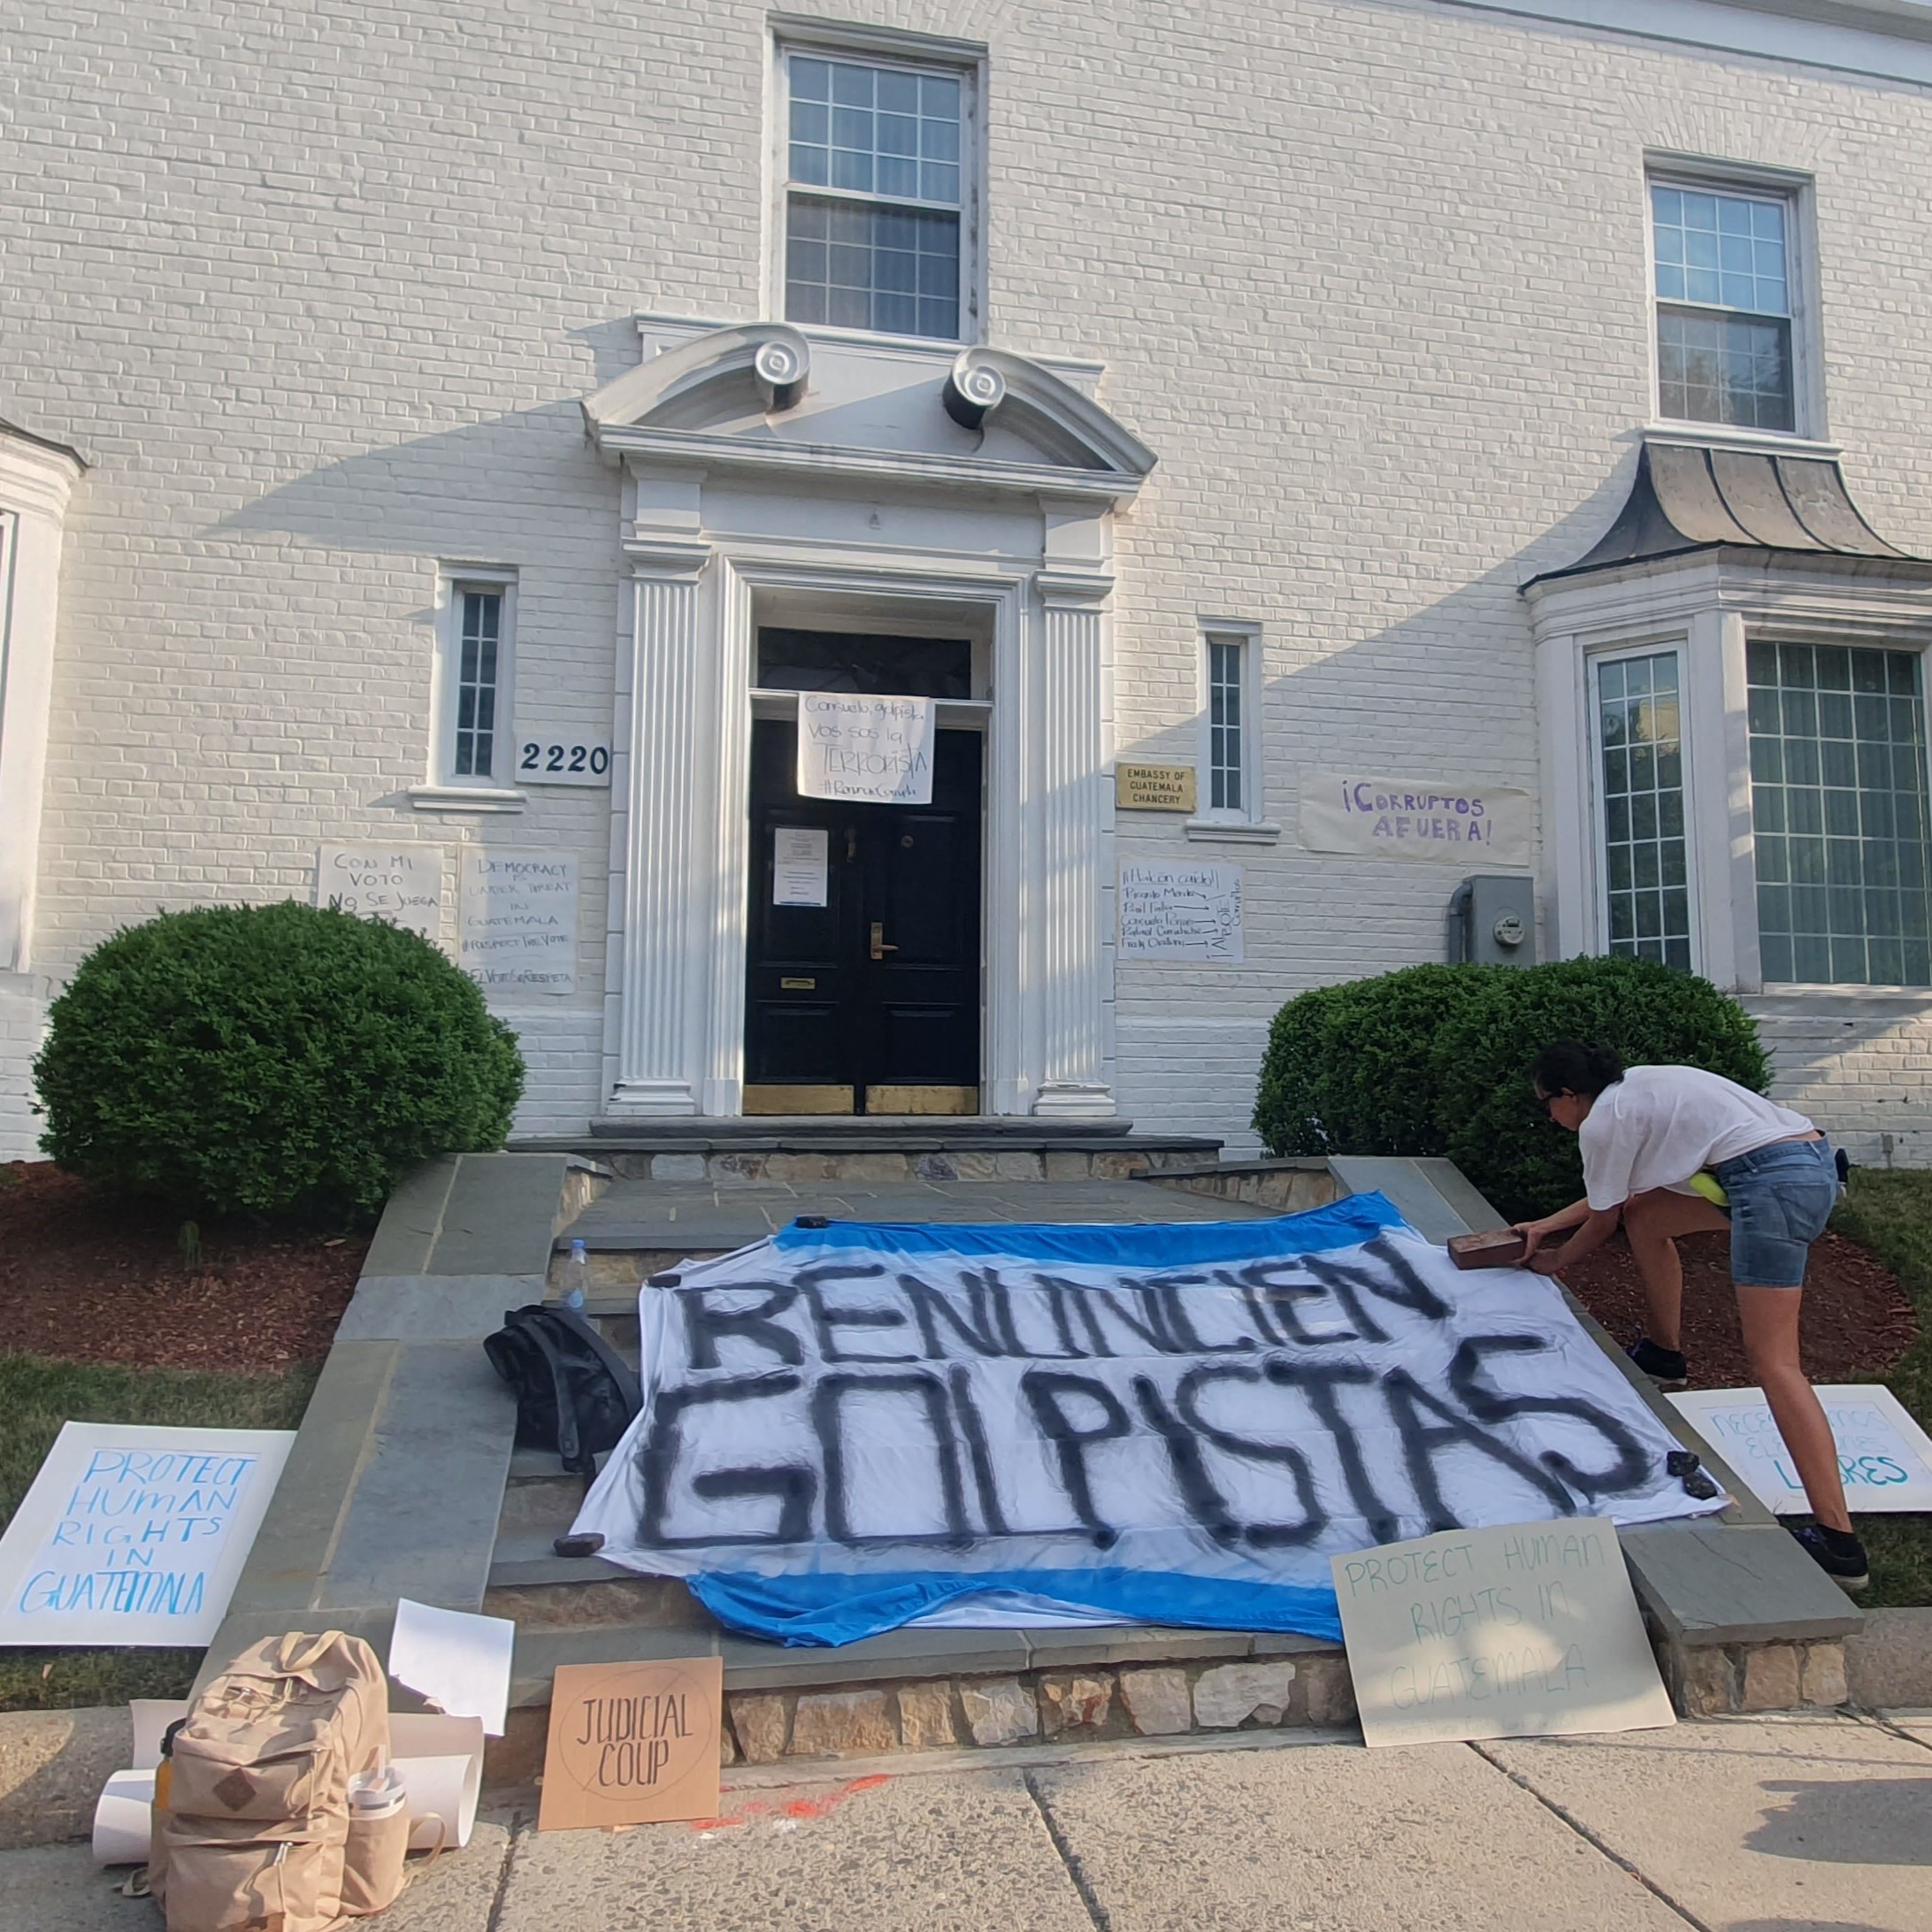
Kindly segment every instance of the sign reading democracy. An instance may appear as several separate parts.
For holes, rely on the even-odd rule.
[[[1676,1721],[1644,1629],[1614,1529],[1608,1519],[1585,1517],[1561,1523],[1541,1522],[1455,1530],[1333,1558],[1332,1568],[1347,1657],[1366,1741],[1370,1745],[1668,1727]]]
[[[799,694],[796,788],[801,796],[892,804],[926,804],[932,802],[936,710],[931,698],[804,692]]]
[[[1527,868],[1531,862],[1530,794],[1518,789],[1459,786],[1437,779],[1422,780],[1315,771],[1303,774],[1300,801],[1300,826],[1303,845],[1314,850],[1421,860],[1441,860]]]
[[[0,1542],[0,1644],[194,1646],[212,1642],[294,1440],[293,1432],[111,1425],[66,1422]]]
[[[574,992],[578,934],[578,867],[574,854],[470,849],[462,860],[458,962],[487,993],[567,996]]]
[[[1816,1391],[1832,1430],[1848,1506],[1853,1514],[1932,1512],[1932,1441],[1890,1391],[1880,1384],[1819,1386]],[[1794,1464],[1760,1390],[1741,1389],[1676,1392],[1668,1399],[1760,1500],[1775,1514],[1805,1514],[1811,1507]]]
[[[1586,1515],[1633,1522],[1707,1513],[1666,1467],[1676,1445],[1545,1280],[1517,1269],[1462,1275],[1376,1194],[1284,1219],[1162,1226],[797,1226],[640,1293],[644,1407],[587,1497],[575,1527],[604,1536],[604,1556],[645,1573],[679,1576],[726,1624],[794,1642],[842,1642],[932,1614],[990,1623],[1038,1621],[1042,1605],[1090,1617],[1339,1633],[1329,1558],[1446,1529]]]

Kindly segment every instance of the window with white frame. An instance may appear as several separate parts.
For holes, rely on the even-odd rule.
[[[446,584],[439,702],[440,778],[448,785],[483,786],[508,783],[510,747],[508,711],[515,580],[508,576],[453,575]]]
[[[1794,201],[1790,196],[1658,177],[1650,183],[1660,415],[1666,418],[1783,432],[1798,428],[1794,257]]]
[[[1927,740],[1921,657],[1914,651],[1752,640],[1746,656],[1756,900],[1762,978],[1772,983],[1932,985],[1932,804],[1928,804]]]
[[[784,314],[787,320],[887,334],[955,340],[968,336],[972,295],[966,270],[973,186],[970,153],[971,73],[964,69],[834,53],[814,45],[781,49],[785,188]]]
[[[1683,781],[1679,653],[1673,649],[1591,660],[1591,675],[1598,786],[1599,890],[1605,950],[1688,969],[1692,964],[1689,863]]]
[[[1209,623],[1202,630],[1202,735],[1196,811],[1203,818],[1254,824],[1259,821],[1261,808],[1257,709],[1260,638],[1254,630]]]

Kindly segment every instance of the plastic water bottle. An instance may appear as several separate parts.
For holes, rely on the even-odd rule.
[[[585,1241],[580,1238],[572,1238],[564,1272],[563,1306],[579,1312],[585,1307],[589,1283],[589,1268]]]

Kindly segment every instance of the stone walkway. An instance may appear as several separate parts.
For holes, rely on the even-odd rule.
[[[1005,1752],[997,1764],[907,1758],[844,1764],[809,1782],[739,1773],[716,1824],[538,1836],[516,1814],[481,1824],[471,1846],[422,1876],[381,1925],[397,1932],[1927,1932],[1932,1913],[1932,1713],[1884,1719],[1733,1720],[1617,1736],[1368,1751],[1342,1741],[1244,1738],[1224,1748],[1094,1745],[1069,1754]],[[157,1932],[158,1914],[116,1896],[81,1846],[0,1854],[0,1925],[16,1932]]]

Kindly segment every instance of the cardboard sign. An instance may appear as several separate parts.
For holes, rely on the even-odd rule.
[[[1197,807],[1197,770],[1192,766],[1129,763],[1116,764],[1116,805],[1119,809],[1192,813]]]
[[[0,1644],[20,1645],[203,1646],[213,1640],[295,1439],[292,1432],[68,1422],[65,1425],[0,1542]]]
[[[1315,771],[1303,774],[1299,801],[1301,842],[1309,849],[1404,859],[1446,861],[1484,867],[1528,868],[1531,862],[1531,795],[1523,790],[1462,785],[1437,778],[1407,778]]]
[[[1121,866],[1119,950],[1122,955],[1237,964],[1243,960],[1242,872],[1238,866],[1196,863],[1131,862]]]
[[[1613,1523],[1600,1518],[1574,1518],[1484,1529],[1459,1530],[1335,1557],[1331,1563],[1347,1654],[1366,1741],[1370,1745],[1661,1728],[1676,1721],[1647,1641]]]
[[[796,788],[801,796],[895,804],[928,804],[932,801],[936,709],[931,698],[805,692],[799,695]]]
[[[441,939],[445,847],[434,844],[404,843],[386,847],[323,845],[318,848],[315,904],[321,908],[335,903],[344,911],[363,918],[380,918],[414,932],[435,944]]]
[[[1820,1386],[1815,1390],[1831,1425],[1848,1506],[1853,1514],[1932,1511],[1932,1441],[1889,1390],[1879,1384]],[[1668,1399],[1774,1514],[1802,1514],[1811,1506],[1761,1391],[1743,1389],[1674,1393]]]
[[[712,1816],[717,1812],[723,1660],[712,1656],[663,1662],[561,1666],[556,1670],[539,1823],[541,1831],[611,1827]]]
[[[772,902],[776,906],[824,908],[828,903],[829,834],[825,828],[778,827],[774,829],[774,862]]]
[[[574,992],[578,929],[578,862],[574,855],[559,852],[468,849],[462,857],[458,962],[488,993],[567,996]]]

